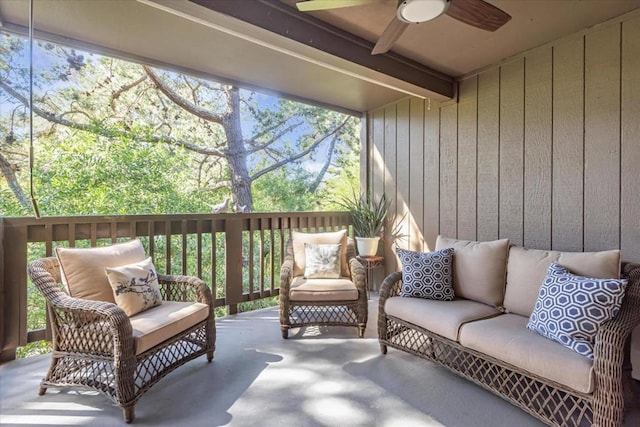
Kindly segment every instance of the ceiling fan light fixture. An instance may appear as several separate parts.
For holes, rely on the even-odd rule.
[[[397,17],[402,21],[408,23],[418,23],[431,20],[439,16],[445,12],[449,6],[450,0],[400,0],[397,9]]]

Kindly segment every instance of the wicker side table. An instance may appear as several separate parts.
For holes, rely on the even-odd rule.
[[[369,299],[369,293],[372,289],[373,275],[373,270],[384,266],[384,256],[362,256],[358,255],[357,258],[359,262],[363,265],[367,273],[366,281],[367,281],[367,296]]]

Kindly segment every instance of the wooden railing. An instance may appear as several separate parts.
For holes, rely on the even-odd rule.
[[[44,321],[45,307],[43,299],[31,286],[26,273],[27,264],[37,258],[53,255],[55,246],[82,247],[102,246],[135,238],[141,240],[159,272],[198,276],[211,285],[217,307],[227,306],[229,314],[237,313],[239,304],[278,295],[280,267],[286,242],[292,229],[314,232],[349,227],[349,215],[343,212],[307,212],[303,213],[235,214],[208,214],[56,217],[42,218],[0,218],[0,341],[1,347],[0,362],[15,359],[17,347],[48,338],[49,334]],[[34,319],[40,319],[40,324],[34,324]]]

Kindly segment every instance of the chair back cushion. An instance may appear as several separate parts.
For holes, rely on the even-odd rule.
[[[469,241],[452,239],[442,236],[438,236],[436,244],[436,251],[449,247],[454,249],[453,268],[453,284],[455,296],[481,302],[496,307],[501,307],[503,303],[507,260],[509,245],[508,239],[484,242]]]
[[[305,243],[314,245],[337,244],[341,244],[340,254],[341,276],[350,276],[347,260],[347,229],[334,232],[312,233],[304,233],[293,230],[291,235],[293,248],[294,260],[293,276],[303,276],[306,268],[306,262]]]
[[[114,295],[105,271],[105,267],[117,267],[145,260],[145,253],[141,242],[136,239],[131,241],[110,246],[94,248],[56,248],[56,253],[61,269],[61,279],[70,296],[85,299],[115,303]]]
[[[567,252],[532,249],[516,246],[510,248],[507,266],[507,283],[505,295],[504,306],[507,312],[529,317],[532,313],[542,285],[550,265],[555,262],[566,268],[573,273],[580,276],[603,279],[620,277],[621,256],[619,250],[613,250],[598,252]]]

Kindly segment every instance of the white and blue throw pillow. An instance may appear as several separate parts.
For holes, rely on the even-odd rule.
[[[534,308],[527,325],[528,328],[573,350],[593,360],[594,345],[595,337],[601,325],[616,316],[620,308],[624,295],[627,283],[626,279],[604,279],[590,278],[574,275],[561,265],[554,263],[549,267]]]
[[[454,250],[453,248],[446,248],[438,251],[425,253],[406,250],[398,248],[396,252],[402,264],[402,285],[400,296],[407,297],[414,297],[437,300],[450,301],[455,297],[453,288],[452,273],[452,269]]]
[[[341,266],[340,257],[342,244],[314,244],[304,243],[305,249],[306,265],[304,273],[304,277],[308,279],[333,279],[340,278],[341,270]]]

